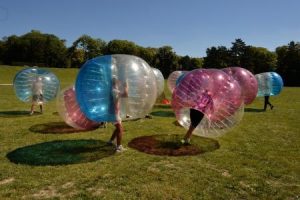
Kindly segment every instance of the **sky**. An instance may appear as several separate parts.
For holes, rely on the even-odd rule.
[[[12,35],[20,36],[33,30],[38,30],[44,33],[53,34],[66,41],[68,47],[83,34],[102,39],[107,42],[114,39],[128,40],[145,47],[160,47],[166,45],[172,46],[174,51],[179,55],[188,55],[194,57],[201,57],[206,56],[206,49],[215,46],[225,46],[229,48],[236,38],[241,38],[248,45],[264,47],[273,52],[277,46],[285,45],[292,41],[300,41],[300,0],[47,0],[0,0],[0,38]]]

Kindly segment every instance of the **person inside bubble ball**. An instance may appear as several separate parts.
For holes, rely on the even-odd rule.
[[[206,90],[200,95],[199,102],[197,108],[197,109],[190,108],[190,120],[191,122],[189,128],[184,137],[185,138],[181,140],[181,143],[185,145],[189,145],[192,143],[190,142],[192,134],[194,130],[199,124],[203,118],[204,117],[204,113],[208,110],[213,111],[213,101],[211,95],[211,93]]]
[[[128,84],[126,83],[123,84],[123,91],[120,90],[120,81],[115,77],[113,77],[112,82],[112,93],[114,104],[114,108],[116,121],[114,123],[115,129],[109,141],[108,142],[109,145],[113,145],[113,143],[116,138],[116,152],[121,152],[125,150],[127,150],[122,146],[121,141],[122,143],[123,130],[122,121],[120,115],[120,98],[123,98],[128,97]]]
[[[30,115],[33,115],[34,113],[34,107],[35,105],[39,105],[40,109],[40,112],[43,113],[43,86],[42,77],[36,77],[32,84],[32,103],[31,108]]]

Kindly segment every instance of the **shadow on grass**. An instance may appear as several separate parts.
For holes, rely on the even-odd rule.
[[[165,117],[175,117],[175,115],[173,111],[156,111],[149,113],[154,116]]]
[[[159,155],[178,156],[195,155],[213,151],[220,147],[219,142],[213,139],[195,136],[192,139],[191,145],[185,145],[180,142],[184,135],[170,135],[162,135],[144,136],[135,138],[129,142],[128,146],[130,147],[149,154]]]
[[[104,141],[98,140],[58,140],[56,141],[47,142],[19,148],[7,154],[7,158],[12,162],[18,164],[24,164],[37,166],[41,166],[52,165],[50,166],[59,165],[66,165],[70,164],[83,163],[95,161],[113,155],[115,151],[113,146],[108,146]]]
[[[245,108],[244,111],[247,112],[264,112],[264,109],[252,108]]]
[[[30,112],[28,111],[0,111],[0,117],[7,118],[26,117],[24,116],[28,117],[30,116]],[[42,113],[38,112],[35,112],[34,115],[39,115]]]
[[[183,127],[180,123],[179,125],[179,122],[177,120],[172,123],[176,126]]]
[[[171,109],[171,105],[160,104],[156,104],[152,107],[157,108],[170,109]]]
[[[51,113],[56,116],[59,116],[59,114],[60,113],[56,112]]]
[[[29,131],[37,133],[50,134],[55,134],[72,133],[88,131],[91,131],[89,130],[79,130],[72,127],[68,125],[64,122],[48,122],[50,123],[38,124],[34,125],[29,128]]]

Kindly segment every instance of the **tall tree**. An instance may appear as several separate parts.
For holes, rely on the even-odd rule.
[[[111,40],[107,45],[105,49],[105,53],[108,54],[126,54],[135,55],[137,56],[139,52],[138,51],[138,46],[134,43],[130,41],[124,40]]]
[[[203,64],[203,59],[199,58],[192,58],[186,55],[187,56],[180,57],[179,60],[179,70],[186,70],[188,71],[196,69],[201,68]]]
[[[191,64],[192,68],[191,66],[192,69],[202,68],[203,66],[203,58],[191,58]]]
[[[71,61],[71,65],[74,67],[80,67],[83,63],[85,61],[104,54],[105,46],[106,46],[106,42],[100,39],[95,39],[87,35],[83,35],[78,38],[68,50],[68,56],[70,57]],[[84,54],[84,58],[82,62],[81,61],[80,55],[78,55],[82,53]]]
[[[178,62],[179,60],[179,58],[170,46],[163,46],[158,49],[158,58],[159,62],[158,67],[162,73],[164,77],[168,77],[171,72],[177,70],[179,66]]]
[[[215,47],[207,48],[206,52],[207,54],[208,55],[204,58],[203,65],[204,68],[223,68],[227,67],[231,65],[231,52],[224,46],[218,46],[220,47]]]
[[[5,45],[4,41],[0,40],[0,65],[3,61],[3,58],[5,50]]]
[[[300,43],[298,42],[291,41],[288,45],[281,46],[277,48],[276,47],[276,51],[278,58],[277,66],[278,65],[277,71],[283,78],[285,85],[290,86],[300,86],[300,81],[299,77],[300,73]]]
[[[232,47],[229,49],[223,46],[207,48],[207,55],[204,59],[203,67],[208,68],[223,68],[231,66],[240,66],[249,70],[254,73],[259,73],[269,71],[274,71],[276,68],[276,54],[267,50],[266,48],[259,47],[255,47],[246,45],[244,41],[240,39],[236,39],[232,44]]]
[[[53,67],[58,67],[62,68],[63,67],[67,67],[67,49],[65,44],[65,40],[62,40],[57,37],[57,36],[50,34],[45,34],[45,42],[44,55],[44,59],[48,67],[55,66]]]
[[[261,47],[252,47],[252,46],[248,49],[247,53],[248,59],[245,64],[244,67],[251,71],[255,74],[265,72],[275,71],[276,69],[277,57],[275,53],[274,52],[270,52],[268,49]]]
[[[24,35],[20,38],[21,45],[24,50],[22,52],[26,53],[26,58],[23,57],[22,60],[27,60],[35,65],[36,65],[39,63],[45,63],[44,59],[45,51],[49,51],[47,50],[46,49],[46,38],[47,36],[42,34],[41,32],[36,30],[32,30],[31,32]]]
[[[179,68],[177,69],[182,70],[192,70],[191,58],[187,55],[186,56],[180,57],[178,62],[179,64]]]
[[[4,63],[10,65],[14,62],[12,61],[20,61],[22,58],[22,49],[20,45],[20,41],[18,36],[14,35],[11,35],[11,36],[4,38],[4,44],[3,61]]]
[[[71,63],[71,67],[80,68],[81,66],[85,61],[85,51],[82,49],[78,49],[76,48],[71,51],[73,52],[69,54],[69,58]]]
[[[64,41],[60,39],[54,35],[41,33],[40,31],[32,30],[32,31],[21,36],[20,37],[13,35],[9,37],[5,38],[4,42],[5,50],[3,57],[3,60],[5,64],[21,63],[25,63],[29,65],[40,65],[50,67],[61,67],[65,65],[66,57],[66,49]]]
[[[142,47],[138,47],[139,51],[138,49],[138,56],[142,58],[151,66],[157,68],[159,63],[158,56],[157,57],[158,51],[158,49],[154,48],[147,47],[147,48]]]
[[[245,42],[241,39],[236,39],[235,42],[232,43],[232,46],[230,50],[231,54],[231,58],[230,65],[233,66],[244,66],[247,61],[248,57],[247,56],[247,51],[249,50],[250,46],[247,46]]]

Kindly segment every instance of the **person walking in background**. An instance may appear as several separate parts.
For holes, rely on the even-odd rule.
[[[268,104],[270,106],[271,110],[272,110],[274,106],[271,104],[269,100],[269,96],[265,96],[264,99],[264,111],[266,111]]]

